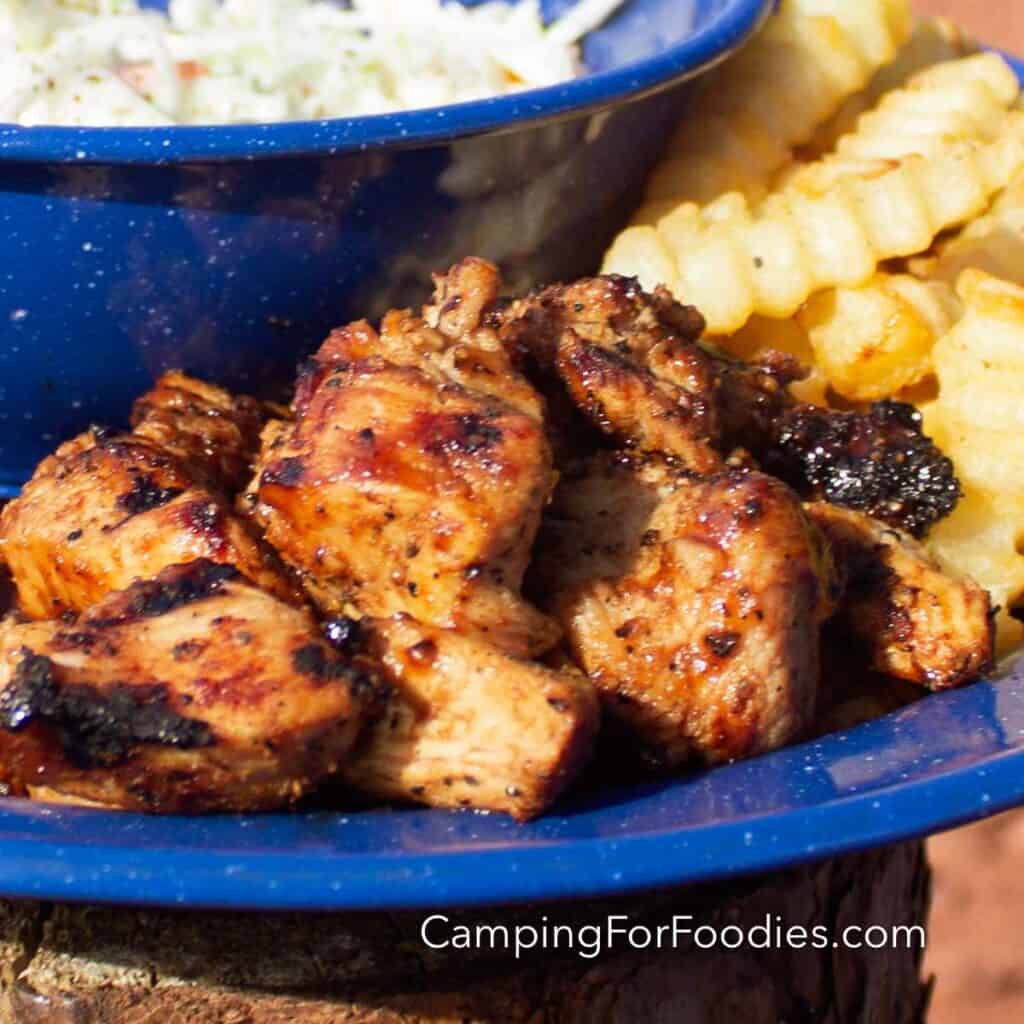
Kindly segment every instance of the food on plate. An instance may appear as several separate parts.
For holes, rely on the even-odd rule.
[[[952,460],[960,498],[950,515],[931,518],[932,527],[889,521],[920,536],[945,571],[985,588],[996,608],[997,651],[1004,653],[1024,642],[1024,628],[1015,616],[1024,599],[1024,451],[1019,444],[1018,355],[1024,343],[1018,316],[1024,279],[1024,168],[1020,168],[1021,119],[1019,86],[1010,67],[997,55],[984,53],[946,21],[921,19],[901,51],[809,137],[775,176],[769,192],[744,187],[713,198],[685,174],[673,179],[671,156],[655,172],[660,198],[643,206],[607,254],[605,268],[639,276],[649,288],[659,284],[702,309],[718,347],[747,362],[778,367],[783,356],[802,363],[805,375],[784,384],[793,399],[863,417],[873,402],[884,416],[916,404],[925,418],[917,424]],[[833,483],[861,490],[868,478],[885,480],[894,462],[880,450],[858,466],[839,466]],[[797,447],[811,456],[806,469],[816,471],[818,442],[833,432],[819,419]],[[782,475],[775,446],[762,467]],[[917,460],[922,473],[929,476],[928,460]]]
[[[0,626],[0,762],[8,782],[48,797],[151,812],[185,812],[268,808],[290,803],[335,771],[349,754],[379,688],[374,664],[360,653],[338,652],[326,641],[309,611],[285,603],[246,580],[232,566],[200,560],[170,568],[109,595],[80,614],[43,622],[7,622]]]
[[[151,126],[304,120],[383,113],[482,98],[565,81],[581,73],[578,42],[618,9],[623,0],[582,0],[546,27],[537,0],[516,3],[490,2],[467,7],[438,0],[259,0],[170,0],[166,14],[131,0],[7,0],[0,7],[0,120],[29,126],[42,124]]]
[[[724,336],[739,330],[753,314],[782,318],[792,316],[811,295],[822,289],[863,284],[884,260],[917,254],[927,249],[942,231],[961,225],[984,211],[990,201],[1024,169],[1024,121],[1020,112],[1007,110],[1016,94],[1008,98],[997,134],[987,122],[964,119],[956,137],[887,159],[867,159],[828,155],[795,171],[775,190],[754,204],[738,193],[728,193],[703,206],[682,197],[650,223],[635,224],[619,235],[606,255],[604,271],[638,275],[647,287],[664,284],[678,299],[696,305],[707,320],[710,333]]]
[[[66,443],[41,463],[19,497],[0,512],[0,555],[13,577],[22,613],[33,619],[57,618],[66,611],[82,612],[111,592],[124,589],[138,578],[155,578],[164,568],[204,558],[234,567],[246,577],[283,600],[296,602],[299,590],[271,552],[232,507],[231,491],[255,454],[262,413],[252,400],[231,398],[224,390],[170,374],[136,404],[134,429],[126,434],[95,428]]]
[[[545,289],[510,306],[501,332],[515,352],[526,353],[528,364],[559,378],[574,403],[601,431],[632,449],[667,454],[695,473],[715,472],[736,449],[745,450],[806,497],[819,497],[865,511],[918,535],[952,510],[960,491],[950,462],[921,431],[920,419],[909,406],[888,402],[858,411],[833,410],[795,400],[786,385],[801,376],[801,368],[788,356],[750,365],[723,357],[697,343],[703,325],[698,313],[677,304],[663,288],[647,295],[633,279],[608,275]]]
[[[754,365],[727,356],[703,338],[700,313],[624,277],[593,277],[508,300],[495,266],[470,257],[435,278],[434,298],[418,313],[393,309],[376,327],[362,320],[335,330],[300,370],[291,407],[268,407],[172,372],[136,403],[131,433],[92,432],[62,446],[2,514],[1,549],[19,596],[0,639],[0,766],[10,782],[41,798],[161,811],[286,807],[328,776],[367,796],[531,817],[543,812],[587,768],[603,721],[623,745],[664,770],[749,757],[810,735],[832,705],[819,663],[824,626],[871,639],[851,649],[850,664],[934,688],[966,684],[989,666],[991,642],[988,595],[977,586],[945,577],[899,528],[921,535],[956,508],[960,484],[911,407],[891,400],[857,411],[800,402],[787,389],[802,373],[794,357],[777,353]],[[195,504],[215,510],[219,530],[197,529]]]
[[[263,451],[252,487],[244,503],[280,556],[301,575],[318,605],[335,612],[352,602],[373,617],[405,612],[426,623],[482,635],[514,655],[536,655],[553,646],[558,636],[555,625],[519,597],[519,589],[539,521],[556,479],[539,396],[514,370],[488,317],[498,294],[499,278],[491,265],[468,260],[437,281],[437,299],[420,318],[405,310],[386,314],[379,332],[363,321],[334,332],[299,375],[293,421],[283,424]]]
[[[951,578],[944,573],[922,545],[909,536],[863,513],[818,501],[807,508],[811,519],[823,532],[845,574],[846,585],[841,622],[869,653],[871,667],[880,673],[937,690],[953,687],[988,670],[992,666],[994,633],[989,595],[974,580]]]
[[[128,432],[95,428],[57,448],[0,516],[0,558],[16,593],[0,629],[0,777],[32,797],[161,812],[285,808],[329,780],[372,798],[536,817],[586,772],[604,731],[619,748],[664,771],[749,757],[980,678],[1024,633],[1013,617],[1024,605],[1024,451],[1020,445],[1024,365],[1024,274],[1018,265],[1024,181],[1024,120],[1012,71],[938,22],[914,29],[904,0],[786,0],[762,37],[708,80],[679,131],[635,221],[611,246],[606,273],[508,298],[496,266],[468,257],[434,278],[434,297],[420,310],[399,309],[337,328],[300,368],[290,406],[271,406],[172,371],[136,402]],[[13,4],[18,32],[46,35],[61,3],[35,13]],[[172,19],[250,18],[246,12],[178,3]],[[296,18],[366,17],[362,3],[344,11],[304,3]],[[600,18],[616,5],[592,0],[569,18]],[[98,20],[77,7],[73,19],[89,35]]]
[[[866,85],[876,70],[892,58],[910,33],[910,14],[901,0],[864,0],[858,3],[838,3],[827,0],[783,0],[776,15],[736,57],[700,79],[689,102],[686,117],[670,141],[665,158],[648,183],[647,202],[652,204],[684,195],[696,202],[708,202],[727,191],[738,190],[753,199],[762,197],[776,172],[791,160],[793,149],[808,142],[817,126]]]
[[[817,711],[820,624],[832,613],[840,589],[824,539],[807,519],[794,492],[778,481],[759,472],[727,468],[700,478],[661,457],[601,452],[565,473],[548,514],[536,554],[532,587],[563,626],[571,655],[594,682],[608,714],[623,721],[659,764],[719,763],[777,748],[803,734]]]
[[[523,820],[543,812],[578,775],[592,754],[599,723],[598,701],[588,678],[574,670],[558,669],[513,656],[480,637],[421,623],[405,614],[374,622],[369,631],[368,647],[380,661],[390,688],[386,701],[367,729],[354,756],[341,767],[342,777],[356,788],[384,799],[401,799],[443,807],[501,810]]]

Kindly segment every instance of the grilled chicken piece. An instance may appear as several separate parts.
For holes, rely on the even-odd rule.
[[[407,309],[390,311],[383,317],[379,333],[363,320],[333,331],[300,374],[294,407],[300,415],[327,372],[340,363],[378,358],[392,365],[419,369],[443,388],[454,383],[474,393],[490,396],[540,422],[544,417],[544,404],[540,395],[525,378],[516,371],[495,326],[500,324],[500,275],[494,265],[477,258],[469,258],[452,267],[446,275],[434,275],[435,291],[433,302],[423,308],[421,317]]]
[[[802,373],[791,357],[779,357],[756,367],[732,360],[697,344],[704,323],[695,310],[677,304],[663,288],[647,295],[633,279],[607,275],[552,287],[512,304],[502,315],[501,335],[520,363],[557,376],[576,404],[600,429],[632,448],[672,456],[697,473],[712,473],[735,447],[745,449],[807,498],[822,498],[867,512],[919,536],[954,508],[960,493],[952,464],[922,432],[920,418],[910,406],[884,401],[866,412],[835,411],[796,402],[787,386]]]
[[[242,579],[234,569],[204,560],[167,569],[156,578],[111,595],[72,622],[9,624],[0,632],[0,771],[15,784],[65,799],[152,812],[188,812],[267,809],[288,805],[337,768],[347,757],[378,689],[374,662],[361,654],[343,656],[325,641],[310,613],[280,602]]]
[[[403,611],[422,622],[483,636],[515,655],[537,654],[557,642],[556,625],[520,598],[519,589],[542,510],[554,484],[551,453],[544,436],[541,400],[515,372],[483,312],[496,286],[496,275],[478,262],[457,267],[439,283],[437,302],[426,311],[437,327],[407,312],[388,314],[379,335],[364,321],[334,332],[303,373],[296,394],[294,423],[267,430],[257,480],[248,495],[251,511],[271,545],[303,575],[316,602],[332,614],[353,603],[362,614],[384,618]]]
[[[343,767],[343,776],[354,786],[386,799],[405,799],[437,806],[505,811],[524,820],[547,809],[590,758],[599,720],[597,699],[590,682],[576,672],[561,672],[510,656],[474,637],[418,623],[405,614],[372,623],[367,647],[383,664],[393,688],[384,711],[361,740],[355,756]]]
[[[245,522],[234,514],[225,497],[198,482],[177,457],[149,442],[126,435],[111,437],[93,431],[68,442],[41,463],[20,496],[0,512],[0,555],[7,562],[17,588],[20,608],[31,619],[49,619],[84,610],[112,591],[122,590],[137,579],[151,579],[168,566],[204,558],[235,566],[245,576],[284,600],[300,600],[294,585],[274,561]]]
[[[681,306],[661,290],[648,297],[635,281],[617,277],[584,278],[568,286],[554,286],[513,304],[503,313],[502,338],[521,365],[557,374],[573,401],[601,431],[642,451],[670,453],[695,472],[713,472],[722,465],[716,446],[717,425],[713,400],[714,376],[712,360],[695,344],[704,330],[704,321],[693,308]]]
[[[260,431],[268,416],[263,404],[245,396],[234,396],[222,389],[173,370],[164,374],[150,391],[135,402],[132,417],[132,434],[177,457],[197,477],[230,494],[237,492],[249,478],[259,447]]]
[[[248,523],[234,513],[228,500],[247,475],[259,443],[259,429],[265,417],[262,405],[172,371],[134,405],[132,433],[118,435],[97,427],[68,442],[41,463],[20,496],[0,512],[0,556],[10,567],[23,613],[33,619],[46,619],[84,610],[110,592],[123,589],[135,580],[152,578],[168,566],[203,558],[235,566],[244,576],[285,600],[301,602],[300,590]]]
[[[545,405],[540,395],[527,379],[516,371],[507,350],[496,329],[500,322],[500,274],[495,266],[479,258],[468,258],[455,265],[444,275],[434,274],[434,301],[423,308],[423,320],[445,338],[447,343],[439,355],[439,362],[446,373],[463,386],[495,397],[539,421],[545,418]],[[421,353],[425,348],[421,323],[404,311],[385,316],[381,334],[385,338],[400,331]]]
[[[819,625],[832,610],[836,587],[826,546],[801,509],[798,498],[783,484],[763,474],[732,470],[701,480],[658,459],[603,453],[564,478],[542,527],[530,588],[563,625],[573,655],[597,687],[606,709],[624,722],[661,764],[674,765],[694,758],[710,764],[756,754],[782,745],[796,738],[814,718],[818,680]]]
[[[821,502],[807,506],[810,516],[828,538],[847,575],[847,589],[841,608],[841,621],[868,654],[872,668],[887,675],[937,690],[955,687],[976,678],[992,666],[994,654],[993,614],[988,594],[971,580],[949,578],[921,545],[912,538],[860,513]]]

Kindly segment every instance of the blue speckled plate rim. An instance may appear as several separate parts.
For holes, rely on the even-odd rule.
[[[412,146],[553,119],[659,91],[697,74],[729,55],[759,27],[774,5],[774,0],[732,0],[711,19],[697,27],[691,36],[654,57],[605,72],[585,76],[562,84],[495,98],[395,114],[261,125],[179,126],[168,128],[110,128],[24,127],[0,123],[0,161],[136,163],[163,165],[171,163],[267,158],[314,153],[334,154],[379,147]]]
[[[579,814],[605,816],[609,834],[573,839],[574,815],[554,815],[526,825],[460,812],[410,811],[220,818],[215,847],[197,848],[186,841],[202,819],[165,817],[137,820],[139,816],[72,808],[51,808],[16,800],[0,800],[0,896],[35,899],[258,910],[352,910],[459,907],[586,897],[692,883],[769,870],[936,832],[1024,804],[1024,671],[1011,677],[925,698],[913,706],[845,732],[658,787],[641,787],[639,800],[667,801],[666,810],[691,787],[703,787],[710,803],[724,805],[740,791],[756,805],[759,775],[793,779],[770,799],[791,801],[791,809],[618,835],[612,830],[618,805]],[[918,745],[886,762],[883,785],[853,785],[826,800],[819,799],[822,784],[831,788],[830,764],[885,757],[885,750],[899,750],[903,732],[911,722],[917,736],[949,728],[950,719],[969,721],[980,713],[988,723],[993,702],[1001,705],[991,747],[942,757],[962,764],[946,770]],[[330,853],[321,830],[329,822],[343,840],[345,824],[360,822],[381,839],[378,851]],[[37,825],[43,816],[70,837],[56,841],[8,834],[29,817]],[[416,852],[402,846],[421,824],[436,838]],[[282,829],[301,843],[274,845]],[[303,850],[304,832],[312,832],[313,851]],[[95,843],[91,834],[106,831],[112,841]]]

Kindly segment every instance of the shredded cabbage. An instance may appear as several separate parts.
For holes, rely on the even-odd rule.
[[[509,4],[494,0],[469,8],[439,0],[211,0],[170,0],[167,13],[141,8],[137,0],[0,0],[0,121],[30,126],[40,124],[141,126],[281,121],[363,115],[442,105],[562,82],[580,74],[579,40],[603,22],[623,0],[582,0],[561,19],[544,26],[538,0]]]

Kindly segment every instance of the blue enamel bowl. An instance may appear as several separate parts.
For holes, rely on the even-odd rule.
[[[94,422],[123,422],[132,401],[162,369],[178,367],[242,390],[269,396],[293,375],[295,365],[338,322],[421,301],[431,272],[471,253],[496,259],[513,289],[591,272],[627,214],[679,108],[686,81],[729,54],[753,32],[771,7],[771,0],[626,0],[619,14],[584,41],[585,77],[557,86],[484,101],[393,115],[271,125],[142,129],[0,128],[0,233],[4,246],[0,275],[0,495],[10,494],[55,443]],[[545,16],[557,16],[576,0],[545,0]]]

